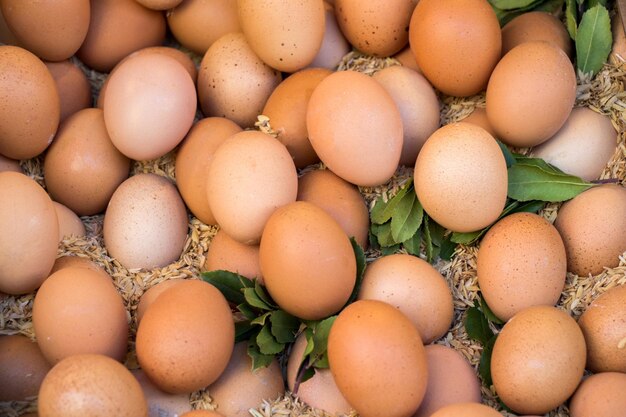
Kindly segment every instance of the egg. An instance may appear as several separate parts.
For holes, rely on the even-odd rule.
[[[306,122],[306,116],[307,108],[312,92],[322,80],[333,72],[319,68],[311,68],[298,71],[281,82],[272,93],[265,104],[262,114],[269,117],[272,130],[277,133],[277,139],[285,145],[293,158],[297,168],[303,168],[309,165],[319,162],[319,158],[315,152],[309,140]]]
[[[96,263],[87,257],[83,257],[78,255],[74,256],[71,255],[61,256],[62,257],[57,258],[49,275],[51,275],[60,270],[64,268],[75,267],[86,268],[101,272],[104,272],[104,269]]]
[[[259,283],[263,284],[264,282],[260,266],[258,245],[246,245],[235,240],[226,234],[223,230],[219,230],[211,241],[204,265],[204,270],[209,271],[224,270],[234,272],[250,279],[256,278]]]
[[[42,354],[37,344],[26,337],[22,335],[8,335],[0,336],[0,401],[22,401],[29,397],[37,396],[42,382],[49,370],[50,366]]]
[[[579,417],[592,416],[603,417],[618,416],[626,410],[626,398],[622,395],[626,387],[626,374],[615,372],[606,372],[593,375],[583,381],[571,399],[569,405],[570,413],[571,417]]]
[[[540,145],[533,149],[533,156],[538,157],[555,166],[563,171],[582,178],[588,181],[592,181],[598,178],[615,152],[617,144],[617,132],[613,126],[610,118],[600,114],[586,107],[574,108],[566,122],[556,134]]]
[[[0,172],[8,171],[20,173],[24,173],[20,165],[19,161],[5,157],[2,155],[0,155]]]
[[[223,415],[214,411],[204,410],[195,410],[188,412],[181,415],[180,417],[224,417]]]
[[[362,417],[386,416],[390,417],[403,416],[409,417],[417,410],[425,394],[428,375],[426,355],[419,332],[408,318],[395,308],[384,302],[373,300],[360,300],[351,304],[341,311],[331,328],[328,339],[328,357],[331,371],[339,389],[348,401]]]
[[[45,64],[54,80],[60,97],[60,121],[63,122],[71,115],[82,109],[91,107],[92,101],[91,87],[87,78],[81,69],[69,60],[58,62],[46,62]]]
[[[67,357],[80,354],[96,354],[105,355],[122,362],[126,354],[128,331],[127,313],[122,298],[116,289],[110,276],[105,272],[82,267],[67,267],[56,272],[47,279],[36,294],[33,306],[33,325],[38,343],[44,356],[53,365]]]
[[[502,58],[494,70],[488,85],[486,95],[486,110],[489,121],[501,140],[511,146],[522,147],[536,146],[550,138],[564,125],[572,110],[576,96],[576,78],[573,66],[568,57],[559,47],[544,41],[525,42],[514,48]]]
[[[402,118],[393,99],[378,82],[364,74],[352,71],[343,71],[333,73],[321,81],[311,96],[307,111],[307,128],[312,146],[324,164],[337,175],[347,181],[360,186],[373,186],[382,184],[389,180],[397,168],[403,144]]]
[[[476,125],[461,122],[447,125],[437,130],[427,139],[418,156],[414,171],[415,192],[425,211],[438,223],[448,229],[458,232],[470,232],[479,230],[495,222],[504,208],[507,196],[508,180],[506,163],[499,145],[489,133]]]
[[[176,153],[175,171],[177,188],[190,211],[201,221],[206,224],[216,224],[216,220],[209,205],[206,190],[208,168],[212,161],[215,151],[226,139],[242,130],[237,124],[225,118],[210,117],[198,121],[190,130]]]
[[[262,110],[268,98],[274,89],[282,81],[282,76],[280,72],[266,65],[253,51],[242,33],[228,33],[214,42],[205,54],[200,65],[198,77],[198,96],[202,111],[205,116],[215,116],[228,118],[244,128],[253,126]]]
[[[227,367],[218,379],[208,387],[208,391],[218,412],[229,417],[246,417],[250,416],[249,410],[255,408],[264,401],[270,401],[278,398],[284,394],[284,384],[281,369],[276,358],[266,367],[252,371],[252,361],[247,352],[248,342],[244,341],[236,344]]]
[[[621,68],[626,60],[626,36],[621,18],[621,14],[618,9],[618,13],[615,13],[611,19],[612,35],[613,43],[611,52],[609,56],[609,62],[610,62]]]
[[[0,173],[0,291],[10,294],[23,294],[31,292],[38,288],[47,277],[54,263],[57,252],[59,233],[59,223],[53,203],[48,195],[38,183],[23,174],[8,171]]]
[[[601,273],[605,268],[613,268],[619,265],[619,258],[626,250],[626,189],[622,186],[615,184],[606,184],[594,187],[580,194],[573,199],[567,202],[559,209],[555,225],[564,241],[567,255],[567,265],[568,271],[580,276],[595,275]]]
[[[186,412],[191,411],[191,406],[189,396],[185,394],[169,394],[162,391],[151,382],[147,376],[141,369],[130,371],[139,383],[141,387],[148,406],[148,417],[178,417]]]
[[[532,213],[515,213],[507,216],[497,222],[485,235],[481,242],[477,257],[477,277],[481,292],[493,313],[505,322],[524,308],[537,305],[555,306],[565,285],[567,261],[564,244],[556,228],[542,217]]]
[[[153,174],[138,174],[123,182],[115,191],[109,203],[104,218],[103,230],[104,244],[109,253],[128,269],[141,268],[149,269],[163,267],[180,258],[187,235],[188,221],[185,206],[174,185],[166,178]]]
[[[391,96],[399,109],[402,118],[403,130],[403,146],[399,163],[406,166],[414,166],[418,154],[424,143],[432,133],[440,127],[440,121],[439,102],[434,90],[428,81],[423,76],[409,68],[401,66],[391,66],[376,72],[373,76]]]
[[[447,405],[430,416],[433,417],[457,417],[461,416],[466,417],[501,417],[502,415],[494,409],[482,404],[470,403],[459,403],[457,404]]]
[[[519,312],[505,324],[494,345],[491,360],[491,373],[495,390],[502,401],[515,412],[521,414],[544,414],[555,408],[564,402],[573,394],[581,379],[584,371],[586,352],[585,339],[575,320],[566,313],[554,307],[546,306],[533,306]]]
[[[421,74],[422,72],[417,64],[414,54],[411,50],[410,45],[393,56],[393,58],[397,60],[401,65],[409,68]]]
[[[72,236],[79,237],[85,236],[86,234],[85,226],[77,215],[65,206],[57,202],[53,202],[59,223],[59,242],[63,241],[64,238]]]
[[[97,214],[103,212],[115,190],[129,175],[131,161],[115,148],[106,129],[102,110],[89,108],[81,110],[68,118],[61,127],[53,143],[43,159],[44,179],[48,191],[54,200],[66,206],[80,216]]]
[[[619,372],[626,373],[626,355],[624,334],[626,334],[626,285],[618,285],[601,294],[588,306],[579,319],[578,323],[584,335],[587,346],[587,359],[586,368],[594,372]]]
[[[441,2],[437,0],[420,0],[411,17],[409,29],[409,42],[419,68],[435,88],[448,95],[465,97],[476,94],[485,88],[492,72],[500,58],[502,41],[500,26],[496,15],[490,4],[485,0],[466,0],[454,2]]]
[[[339,27],[335,14],[333,6],[327,2],[324,2],[325,16],[325,30],[321,46],[317,54],[309,66],[315,68],[319,67],[334,70],[339,64],[342,58],[351,50],[351,46],[342,33]]]
[[[442,275],[427,262],[417,257],[406,254],[396,254],[381,257],[370,263],[366,269],[357,299],[370,299],[386,302],[399,310],[408,317],[420,333],[423,343],[427,344],[442,337],[448,330],[452,323],[454,311],[451,291]]]
[[[135,0],[140,4],[147,8],[155,10],[165,10],[173,8],[180,4],[184,0]]]
[[[469,123],[476,125],[484,129],[491,135],[495,138],[498,137],[497,134],[489,122],[486,111],[485,107],[476,107],[469,115],[461,120],[462,122]]]
[[[268,135],[257,131],[245,131],[233,135],[216,150],[208,170],[206,192],[211,210],[221,228],[234,239],[244,244],[257,244],[267,220],[276,209],[295,200],[297,195],[297,173],[292,159],[284,145]]]
[[[7,45],[13,45],[17,46],[19,43],[18,41],[10,30],[2,13],[2,10],[0,6],[0,43]]]
[[[181,278],[175,278],[173,279],[168,279],[157,284],[149,288],[141,297],[137,306],[136,313],[137,323],[139,324],[148,308],[163,292],[172,287],[182,282],[184,280]]]
[[[522,43],[532,41],[545,41],[553,43],[564,51],[569,57],[573,57],[573,51],[572,42],[568,32],[564,24],[555,16],[549,13],[540,11],[531,11],[526,13],[521,14],[510,21],[502,28],[502,55],[504,55],[516,46]]]
[[[153,383],[163,391],[174,394],[190,393],[213,383],[225,370],[233,351],[234,341],[234,324],[228,303],[222,294],[213,286],[205,282],[197,280],[186,280],[163,292],[147,309],[138,328],[136,340],[137,357],[141,367]]]
[[[0,72],[2,76],[0,80],[0,154],[13,159],[30,159],[42,153],[50,144],[58,127],[60,115],[60,101],[58,92],[53,78],[43,62],[27,50],[13,46],[0,46]]]
[[[130,372],[121,364],[112,359],[105,356],[92,354],[73,355],[58,363],[47,375],[42,384],[37,403],[39,417],[54,417],[61,416],[68,417],[112,415],[123,417],[148,417],[148,411],[147,404],[140,385]]]

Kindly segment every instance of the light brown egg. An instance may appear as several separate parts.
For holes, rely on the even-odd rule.
[[[581,276],[596,275],[602,272],[604,267],[611,268],[618,266],[620,257],[626,250],[626,194],[626,188],[615,184],[606,184],[589,189],[566,203],[559,209],[555,225],[564,241],[568,260],[568,271]]]
[[[353,290],[356,278],[356,264],[354,252],[347,236],[339,224],[322,209],[309,202],[297,201],[277,209],[268,220],[261,239],[259,256],[261,268],[267,290],[278,305],[288,313],[305,320],[319,320],[339,311],[345,305]]]
[[[618,12],[611,19],[612,35],[613,43],[611,52],[609,56],[609,61],[619,67],[623,67],[626,60],[626,34],[622,23],[621,16],[618,9]]]
[[[223,230],[219,230],[211,241],[204,265],[205,271],[225,270],[237,273],[250,279],[256,278],[262,285],[264,282],[260,268],[259,253],[259,245],[246,245],[235,240],[226,234]]]
[[[392,57],[397,60],[401,65],[409,68],[423,75],[415,59],[415,56],[411,50],[410,46],[403,49]]]
[[[117,188],[110,201],[104,217],[103,231],[104,243],[108,252],[127,268],[131,269],[138,268],[150,269],[163,267],[180,258],[187,235],[188,219],[184,204],[174,185],[166,178],[153,174],[138,174],[125,181]]]
[[[147,404],[140,385],[130,372],[121,364],[112,359],[102,355],[88,354],[82,354],[67,358],[56,365],[48,374],[42,384],[38,400],[38,412],[40,417],[77,417],[90,416],[147,417],[148,413]]]
[[[445,406],[430,416],[432,417],[500,417],[503,415],[494,409],[482,404],[470,403],[459,403]]]
[[[258,407],[264,400],[271,401],[284,394],[284,383],[280,367],[276,358],[266,367],[252,371],[252,362],[247,353],[248,343],[244,341],[236,344],[227,367],[218,379],[207,388],[209,392],[217,411],[225,416],[232,417],[250,417],[249,409]]]
[[[57,252],[59,233],[59,224],[54,206],[48,195],[38,183],[23,174],[8,171],[0,173],[0,291],[10,294],[21,294],[28,293],[38,288],[47,277],[54,263]]]
[[[15,37],[15,36],[10,30],[2,13],[2,10],[0,6],[0,43],[7,45],[12,45],[16,46],[20,43]]]
[[[610,417],[622,415],[626,409],[626,398],[623,394],[626,389],[626,374],[615,372],[607,372],[593,375],[583,381],[571,399],[569,404],[569,408],[571,417],[584,417],[588,416],[601,417]]]
[[[163,292],[148,308],[138,328],[136,341],[137,357],[142,369],[161,390],[171,393],[188,393],[203,388],[217,380],[226,367],[233,351],[234,341],[234,323],[228,303],[222,294],[213,286],[205,282],[197,280],[186,280]]]
[[[269,135],[256,131],[245,131],[233,135],[216,150],[207,175],[207,196],[211,210],[221,228],[234,239],[245,244],[257,244],[267,220],[276,209],[295,200],[297,195],[297,173],[289,152],[282,144]]]
[[[202,222],[209,225],[216,224],[216,220],[210,208],[207,197],[206,189],[208,168],[212,161],[215,151],[226,139],[242,130],[237,124],[225,118],[210,117],[201,120],[194,124],[179,148],[176,155],[175,171],[177,188],[190,211]]]
[[[37,395],[43,379],[50,369],[50,366],[42,354],[37,344],[26,337],[22,335],[11,335],[7,336],[0,336],[0,401],[21,401]]]
[[[76,255],[76,256],[67,255],[57,258],[49,275],[51,275],[60,270],[64,268],[75,267],[86,268],[101,272],[105,272],[103,268],[89,258]]]
[[[285,145],[292,156],[297,168],[303,168],[309,165],[317,163],[319,159],[309,140],[306,122],[306,114],[308,105],[312,92],[322,80],[333,72],[320,68],[311,68],[298,71],[281,82],[272,93],[265,104],[262,114],[269,117],[272,130],[278,133],[277,139]]]
[[[374,73],[373,78],[381,84],[394,100],[400,112],[403,126],[403,146],[399,165],[414,166],[418,153],[428,137],[440,127],[440,119],[439,102],[434,90],[428,81],[423,76],[409,68],[401,66],[392,66]]]
[[[185,279],[179,278],[174,278],[163,281],[149,288],[141,297],[137,306],[136,315],[138,325],[139,324],[148,308],[163,292],[172,287],[182,282]]]
[[[586,368],[594,372],[619,372],[626,373],[626,349],[624,349],[626,343],[624,338],[626,334],[626,285],[619,285],[610,289],[596,298],[580,317],[578,323],[584,335],[587,346],[587,359]]]
[[[386,416],[391,417],[410,416],[417,410],[425,394],[428,375],[426,354],[418,331],[407,317],[395,308],[383,302],[372,300],[360,300],[351,304],[340,313],[331,328],[328,340],[328,356],[331,370],[338,387],[347,400],[362,417],[371,417]]]
[[[411,17],[409,32],[409,42],[418,66],[433,86],[445,94],[455,96],[468,96],[478,93],[486,87],[490,76],[501,55],[501,32],[498,18],[488,2],[484,0],[465,0],[458,2],[441,2],[437,0],[420,0]]]
[[[80,237],[86,235],[85,226],[77,215],[71,210],[65,206],[57,202],[53,202],[59,223],[59,242],[63,241],[64,238],[72,236]]]
[[[486,111],[485,107],[476,107],[473,112],[468,115],[468,116],[461,120],[462,122],[474,124],[484,129],[495,138],[497,138],[497,134],[489,122]]]
[[[402,148],[403,133],[401,116],[393,99],[379,83],[364,74],[352,71],[342,71],[331,74],[320,83],[311,96],[307,112],[307,127],[311,144],[318,155],[331,171],[347,181],[360,186],[373,186],[381,184],[389,180],[397,168]]]
[[[60,111],[60,101],[54,80],[44,63],[33,54],[26,50],[15,46],[0,46],[0,106],[0,154],[13,159],[29,159],[42,153],[51,143],[59,123]]]
[[[81,69],[69,60],[58,62],[46,62],[45,64],[54,79],[60,98],[60,121],[62,122],[71,115],[82,109],[91,107],[92,101],[91,87],[87,78]]]
[[[448,229],[459,232],[470,232],[484,228],[496,220],[504,207],[507,196],[508,179],[506,163],[500,147],[492,136],[485,130],[472,124],[460,122],[444,126],[431,135],[422,148],[415,163],[414,178],[416,194],[424,209],[436,222]]]
[[[505,25],[502,29],[502,54],[503,56],[516,46],[522,43],[532,41],[545,41],[553,43],[560,48],[571,58],[573,54],[572,42],[568,32],[564,24],[556,17],[552,14],[545,12],[537,11],[533,12],[531,11],[520,15],[514,18]]]
[[[351,50],[351,46],[342,33],[339,27],[335,14],[333,6],[327,2],[324,2],[325,14],[325,30],[321,46],[317,54],[309,66],[310,67],[319,67],[332,70],[336,68],[343,57]]]
[[[8,171],[20,173],[23,173],[23,171],[18,160],[11,159],[6,157],[2,155],[0,155],[0,172]]]
[[[505,324],[494,345],[491,360],[491,373],[495,390],[502,401],[515,412],[521,414],[544,414],[555,408],[564,402],[573,394],[581,379],[584,371],[586,352],[585,340],[579,327],[571,317],[561,310],[547,306],[533,306],[525,309],[518,313]]]
[[[184,0],[135,0],[140,4],[147,8],[155,10],[167,10],[175,7],[180,4]]]
[[[230,33],[223,36],[213,43],[206,53],[200,65],[198,77],[198,95],[203,114],[207,116],[226,117],[244,128],[253,126],[262,110],[268,98],[276,86],[280,83],[282,76],[280,72],[268,66],[254,53],[242,33]]]
[[[140,384],[147,403],[148,411],[148,417],[177,417],[192,410],[191,406],[189,396],[185,394],[169,394],[161,390],[151,382],[147,375],[140,369],[130,371]]]

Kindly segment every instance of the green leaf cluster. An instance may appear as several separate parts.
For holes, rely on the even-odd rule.
[[[562,8],[565,0],[488,0],[494,10],[501,26],[503,26],[516,17],[524,13],[534,11],[542,11],[551,13]]]
[[[482,344],[483,348],[478,369],[480,377],[488,388],[493,384],[490,367],[491,357],[494,345],[498,335],[492,330],[492,326],[498,328],[504,323],[493,314],[481,294],[479,300],[479,305],[471,307],[467,311],[464,325],[469,338]]]

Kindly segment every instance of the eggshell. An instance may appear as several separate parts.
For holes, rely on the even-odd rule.
[[[189,396],[185,394],[169,394],[162,391],[151,382],[145,373],[141,369],[130,371],[140,384],[147,402],[148,410],[148,417],[177,417],[187,412],[191,411],[191,406]]]
[[[440,119],[439,102],[434,90],[428,81],[423,76],[409,68],[401,66],[391,66],[374,73],[373,78],[381,84],[394,100],[400,112],[403,126],[403,146],[399,164],[407,166],[414,166],[418,153],[428,137],[440,127]]]
[[[51,275],[60,270],[64,268],[73,267],[77,267],[86,268],[94,270],[98,272],[104,272],[104,269],[94,262],[88,258],[79,256],[66,255],[61,257],[57,258],[49,275]]]
[[[245,131],[233,135],[216,150],[207,175],[207,196],[211,210],[220,226],[233,239],[246,244],[257,244],[267,220],[276,209],[295,200],[297,195],[297,174],[293,161],[284,145],[268,135],[257,131]]]
[[[550,42],[562,49],[571,59],[573,52],[572,42],[568,32],[564,24],[556,17],[550,13],[539,11],[531,11],[520,15],[514,18],[505,25],[502,29],[502,54],[503,56],[516,46],[522,43],[532,41],[545,41]]]
[[[421,0],[413,12],[409,28],[409,42],[418,66],[433,86],[445,94],[455,96],[468,96],[478,93],[486,87],[490,76],[501,55],[501,32],[498,19],[490,4],[484,0],[465,0],[453,2],[442,2],[438,0]]]
[[[271,401],[284,394],[284,384],[281,369],[276,358],[266,367],[252,371],[252,362],[247,353],[248,343],[244,341],[235,345],[232,355],[227,367],[218,379],[207,388],[209,392],[217,411],[222,414],[229,417],[248,417],[250,414],[248,410],[258,407],[264,400]]]
[[[453,404],[443,407],[430,416],[433,417],[501,417],[501,414],[492,408],[482,404],[470,403],[461,403],[457,404]]]
[[[184,0],[135,0],[140,4],[147,8],[155,10],[165,10],[173,8],[180,4]]]
[[[217,380],[226,367],[233,351],[234,341],[234,324],[228,302],[216,288],[205,282],[197,280],[186,280],[163,292],[148,308],[138,328],[136,341],[137,357],[142,369],[154,384],[164,391],[175,394],[189,393],[203,388]]]
[[[348,401],[362,417],[386,416],[391,417],[410,416],[416,411],[424,397],[428,375],[426,354],[418,331],[407,317],[395,308],[383,302],[372,300],[359,300],[346,307],[338,316],[331,328],[328,340],[328,355],[331,371],[340,390]]]
[[[262,285],[264,282],[260,268],[259,253],[259,245],[247,245],[239,242],[233,239],[220,229],[211,241],[204,265],[205,271],[225,270],[237,273],[250,279],[256,278]]]
[[[584,417],[588,416],[603,417],[607,417],[618,416],[626,410],[626,398],[623,394],[626,389],[626,374],[614,372],[606,372],[591,376],[583,381],[570,401],[569,406],[571,417]]]
[[[624,336],[626,332],[626,285],[617,285],[598,296],[584,312],[580,318],[578,323],[584,335],[587,346],[587,359],[586,368],[594,372],[619,372],[626,373],[626,352],[624,348]]]
[[[92,354],[82,354],[67,358],[55,366],[48,374],[42,384],[38,400],[38,412],[40,417],[80,417],[88,415],[95,417],[114,416],[125,417],[148,417],[147,404],[140,385],[130,372],[121,364],[105,356]]]
[[[574,108],[561,129],[547,141],[533,149],[533,156],[538,157],[566,172],[590,181],[598,178],[615,152],[617,144],[617,132],[613,126],[609,117],[600,114],[586,107]]]
[[[584,371],[586,352],[585,340],[579,327],[571,317],[561,310],[547,306],[534,306],[525,309],[518,313],[505,324],[494,345],[491,360],[491,373],[495,390],[502,401],[515,412],[521,414],[544,414],[555,408],[564,402],[573,394],[581,379]]]
[[[342,33],[339,27],[335,14],[333,6],[326,2],[324,3],[325,13],[325,29],[321,46],[317,54],[309,66],[312,67],[318,67],[330,69],[335,69],[339,64],[342,58],[351,50],[351,46]]]
[[[42,354],[37,344],[26,337],[22,335],[11,335],[7,336],[0,336],[0,401],[21,401],[37,395],[42,381],[50,369],[50,366]]]
[[[485,107],[476,107],[473,112],[463,119],[461,121],[466,123],[470,123],[481,127],[487,131],[491,135],[495,138],[497,137],[497,134],[489,122],[486,111]]]
[[[504,321],[508,320],[520,311],[529,306],[542,305],[555,306],[565,285],[567,261],[564,244],[556,228],[542,217],[532,213],[513,213],[500,220],[486,233],[480,245],[477,258],[477,269],[478,283],[485,300],[495,315]]]
[[[70,61],[67,60],[59,62],[46,62],[45,64],[54,80],[60,97],[60,121],[62,122],[71,115],[82,109],[91,107],[92,101],[91,87],[87,78],[81,69]]]
[[[314,170],[303,174],[298,181],[298,200],[312,203],[325,210],[342,228],[349,237],[354,237],[356,241],[362,248],[367,249],[368,245],[369,221],[369,212],[365,202],[357,187],[345,181],[328,170]]]
[[[136,313],[137,323],[139,324],[148,308],[163,292],[172,287],[178,284],[184,280],[181,278],[175,278],[163,281],[149,288],[141,297],[137,306]]]
[[[612,35],[613,43],[611,52],[609,56],[609,61],[619,67],[623,67],[626,60],[626,36],[622,22],[621,15],[618,9],[618,13],[615,13],[611,19]]]
[[[393,56],[393,58],[397,60],[401,65],[409,68],[423,75],[421,70],[417,64],[415,56],[411,50],[410,45]]]
[[[379,83],[364,74],[352,71],[342,71],[331,74],[321,81],[311,96],[307,112],[307,128],[312,146],[320,158],[330,170],[347,181],[360,186],[373,186],[381,184],[389,180],[397,168],[402,148],[403,133],[401,116],[392,98]]]
[[[140,268],[150,269],[163,267],[180,258],[187,235],[188,221],[185,206],[174,185],[166,178],[153,174],[138,174],[125,181],[117,188],[110,201],[105,214],[103,228],[104,243],[111,256],[115,257],[122,265],[129,269]]]
[[[5,157],[2,155],[0,155],[0,172],[8,171],[20,173],[24,173],[20,165],[19,161]]]
[[[85,226],[77,215],[67,207],[57,202],[53,202],[59,223],[59,241],[62,242],[64,238],[72,236],[80,237],[86,235]]]
[[[319,158],[315,152],[309,140],[306,122],[306,116],[307,108],[312,92],[322,80],[333,72],[319,68],[311,68],[299,71],[290,76],[280,83],[269,97],[262,112],[265,116],[269,117],[272,130],[278,133],[277,139],[286,146],[293,159],[297,168],[303,168],[309,165],[319,162]]]
[[[448,229],[459,232],[470,232],[482,229],[495,221],[504,208],[507,196],[508,179],[506,163],[500,147],[491,135],[483,129],[472,124],[460,122],[447,125],[439,129],[428,138],[421,150],[416,161],[414,173],[415,192],[425,211],[438,223]]]
[[[269,96],[282,79],[281,73],[268,66],[254,53],[242,33],[230,33],[223,36],[213,43],[204,56],[200,65],[198,77],[198,97],[204,116],[213,116],[226,117],[244,128],[253,126],[262,110]]]
[[[0,43],[7,45],[13,45],[17,46],[19,43],[14,34],[10,30],[2,13],[2,10],[0,6]]]
[[[26,50],[15,46],[0,46],[0,106],[0,154],[13,159],[29,159],[42,153],[50,144],[58,127],[60,114],[60,101],[54,80],[44,63],[34,55]]]
[[[55,209],[47,193],[33,180],[22,174],[8,171],[0,173],[0,291],[10,294],[23,294],[28,293],[38,288],[47,277],[55,261],[58,245],[59,225]]]
[[[567,255],[568,271],[581,276],[596,275],[602,272],[604,267],[611,268],[618,266],[620,257],[626,250],[626,195],[626,188],[615,184],[606,184],[589,189],[566,203],[559,209],[555,225],[564,241]]]
[[[226,139],[242,130],[237,124],[225,118],[210,117],[201,120],[194,124],[179,148],[176,155],[175,172],[178,190],[190,211],[205,224],[216,224],[216,220],[210,208],[207,196],[206,189],[208,168],[212,161],[215,151]]]

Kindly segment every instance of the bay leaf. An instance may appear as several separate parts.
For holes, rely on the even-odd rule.
[[[285,346],[284,344],[278,342],[272,334],[268,324],[262,327],[259,333],[256,338],[256,342],[259,348],[260,352],[265,355],[274,355],[282,352]]]
[[[478,307],[475,306],[468,308],[464,324],[468,337],[482,344],[485,346],[489,340],[493,337],[493,333],[489,326],[488,320]]]
[[[576,41],[577,35],[578,26],[577,19],[577,7],[576,0],[566,0],[565,19],[567,29],[570,36],[572,40]]]
[[[405,195],[398,205],[396,211],[391,220],[391,229],[392,237],[395,243],[400,243],[408,239],[415,234],[422,222],[423,216],[423,209],[414,191]]]
[[[592,73],[593,76],[602,68],[607,59],[612,47],[612,37],[610,17],[607,9],[599,3],[597,5],[589,9],[583,14],[576,37],[576,45],[577,67],[583,74]]]
[[[536,166],[519,164],[514,164],[508,171],[508,196],[513,199],[521,201],[539,200],[549,202],[557,202],[569,200],[584,191],[592,187],[594,185],[572,175],[548,173],[541,168]]]
[[[242,285],[241,278],[248,279],[235,273],[224,270],[215,270],[217,271],[204,272],[201,274],[201,278],[218,289],[229,302],[237,305],[245,302],[243,291],[244,285]]]

